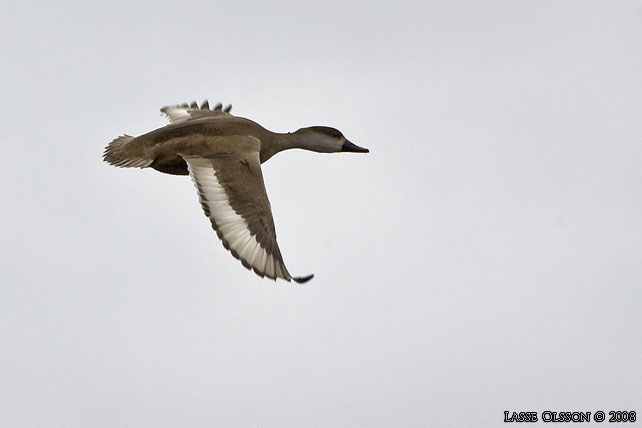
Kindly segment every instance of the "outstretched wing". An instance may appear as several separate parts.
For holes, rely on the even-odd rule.
[[[305,282],[314,276],[292,277],[286,268],[276,240],[276,234],[270,205],[263,181],[258,151],[244,153],[217,152],[195,155],[181,155],[187,163],[189,171],[197,189],[202,207],[223,244],[246,268],[251,269],[259,276],[273,279],[280,278],[288,281]]]
[[[183,123],[189,120],[218,117],[220,118],[233,116],[229,113],[233,105],[227,105],[224,109],[221,103],[216,104],[211,110],[208,102],[206,99],[199,107],[195,101],[190,104],[184,103],[180,105],[168,106],[161,108],[160,110],[169,120],[171,124]]]

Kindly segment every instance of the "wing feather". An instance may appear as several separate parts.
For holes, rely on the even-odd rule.
[[[218,118],[228,118],[233,116],[229,113],[232,107],[230,103],[225,109],[222,109],[222,103],[217,103],[212,110],[210,108],[208,100],[205,100],[199,108],[196,102],[192,102],[191,104],[184,103],[180,105],[166,106],[159,110],[167,117],[171,124],[183,123],[192,120],[217,117]]]
[[[293,278],[285,266],[276,239],[276,234],[269,201],[265,189],[261,171],[258,151],[249,153],[237,153],[226,156],[218,156],[214,153],[202,156],[190,155],[181,155],[188,165],[188,169],[197,189],[201,204],[213,227],[223,244],[246,268],[251,269],[258,275],[262,277],[266,276],[272,279],[281,278],[288,281],[292,279],[301,282],[310,278]]]

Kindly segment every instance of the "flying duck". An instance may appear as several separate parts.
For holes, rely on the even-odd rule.
[[[331,127],[317,126],[303,128],[291,133],[276,133],[269,131],[251,120],[230,114],[231,105],[224,107],[219,102],[211,110],[207,99],[200,107],[195,103],[163,107],[160,111],[170,120],[168,125],[137,137],[123,135],[113,140],[105,149],[103,157],[105,162],[118,167],[152,168],[163,173],[177,175],[190,175],[196,187],[203,210],[226,249],[246,267],[261,277],[276,278],[303,283],[313,278],[313,274],[293,278],[286,268],[277,243],[274,223],[260,165],[280,151],[297,148],[323,153],[340,152],[369,153],[368,149],[357,146],[346,139],[341,132]]]

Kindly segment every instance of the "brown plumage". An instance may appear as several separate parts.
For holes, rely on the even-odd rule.
[[[231,105],[225,107],[219,102],[211,111],[207,100],[199,108],[196,103],[165,107],[160,110],[170,119],[170,124],[138,137],[124,135],[113,140],[105,149],[104,161],[112,165],[122,167],[152,168],[164,173],[176,175],[191,175],[197,189],[203,210],[223,244],[246,268],[251,269],[259,276],[306,282],[314,276],[292,277],[286,268],[276,240],[276,233],[270,205],[263,180],[260,164],[282,150],[299,148],[320,152],[337,152],[341,151],[364,152],[369,151],[350,143],[337,129],[326,127],[303,128],[293,133],[281,134],[269,131],[253,121],[230,115]]]

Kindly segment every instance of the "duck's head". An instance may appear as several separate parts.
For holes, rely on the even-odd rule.
[[[345,138],[341,132],[334,128],[322,126],[315,126],[298,129],[294,134],[299,142],[301,148],[323,153],[342,152],[346,152],[369,153],[368,149],[357,146]]]

